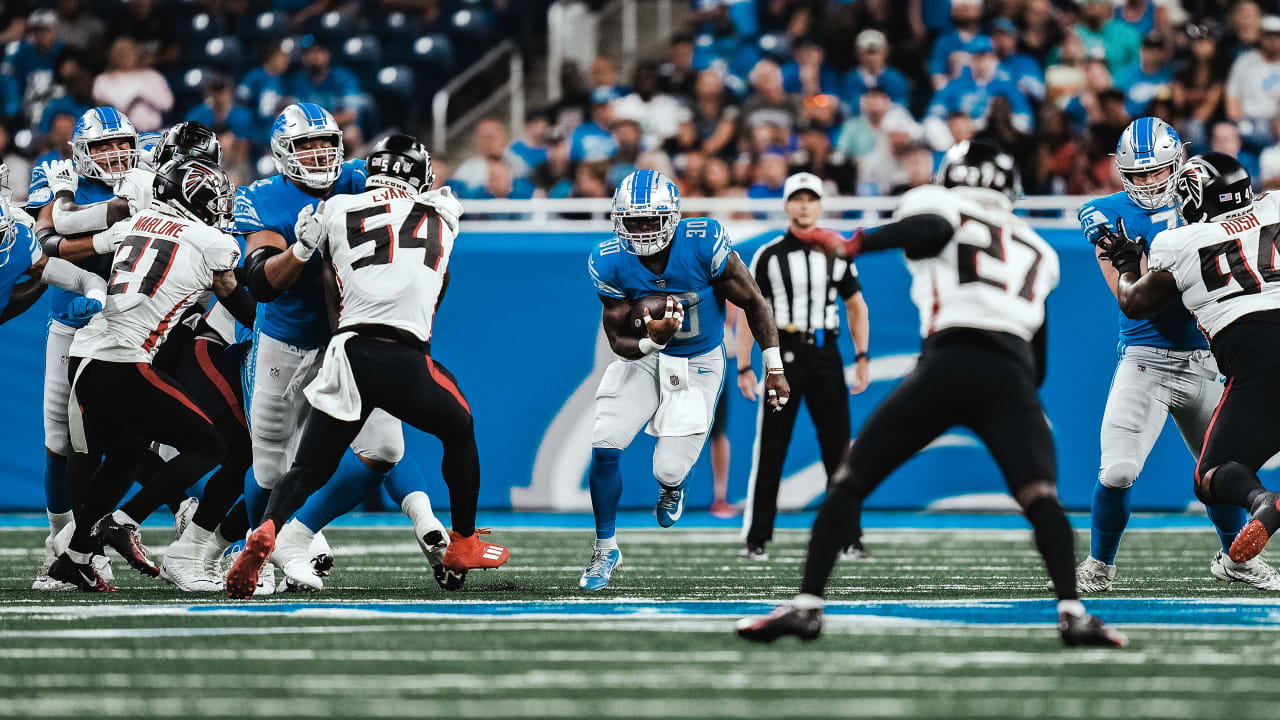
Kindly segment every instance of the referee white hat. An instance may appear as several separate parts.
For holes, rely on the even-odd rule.
[[[807,190],[813,193],[819,198],[824,197],[823,181],[814,174],[806,172],[802,172],[791,175],[784,182],[783,196],[784,200],[788,199],[796,192],[802,190]]]

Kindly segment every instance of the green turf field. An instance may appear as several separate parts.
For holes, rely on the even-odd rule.
[[[321,595],[287,594],[228,607],[225,598],[185,595],[116,564],[118,594],[38,593],[25,590],[40,559],[41,530],[0,530],[0,717],[430,717],[434,718],[607,717],[1244,718],[1273,717],[1280,702],[1280,606],[1254,589],[1216,583],[1206,569],[1218,541],[1210,531],[1132,531],[1125,537],[1114,603],[1145,608],[1139,598],[1189,598],[1128,614],[1129,650],[1065,650],[1059,645],[1049,602],[1018,604],[1007,621],[1001,607],[966,600],[1048,599],[1029,532],[1020,530],[872,531],[866,536],[873,560],[839,565],[830,599],[844,601],[965,601],[928,621],[880,614],[829,615],[823,638],[807,645],[789,639],[769,647],[748,645],[731,634],[735,612],[786,599],[794,592],[807,532],[783,531],[764,564],[739,561],[736,532],[716,530],[624,531],[619,536],[625,559],[612,588],[585,599],[575,586],[589,555],[589,532],[498,529],[492,539],[512,547],[512,561],[500,570],[472,573],[463,591],[448,595],[436,587],[407,528],[333,529],[327,533],[339,563]],[[1167,625],[1163,615],[1219,600],[1204,617]],[[157,556],[167,539],[164,529],[148,529],[143,535]],[[964,609],[987,614],[965,622]],[[917,603],[933,614],[936,603]]]

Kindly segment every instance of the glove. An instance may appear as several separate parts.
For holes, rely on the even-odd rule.
[[[1113,229],[1103,226],[1097,237],[1096,245],[1100,251],[1100,256],[1110,261],[1115,269],[1121,274],[1128,272],[1138,273],[1140,269],[1140,259],[1145,250],[1145,244],[1143,238],[1130,239],[1127,234],[1122,217],[1118,218]]]
[[[43,163],[41,167],[44,171],[49,188],[55,195],[63,191],[68,191],[74,194],[78,188],[78,176],[75,171],[74,162],[70,160],[55,160]]]
[[[309,259],[317,248],[323,237],[323,225],[321,221],[324,208],[324,201],[320,201],[314,207],[308,206],[300,210],[294,227],[296,239],[292,249],[295,256],[299,259],[305,261]]]
[[[138,179],[131,171],[121,179],[114,190],[115,195],[124,199],[128,202],[130,216],[135,215],[145,209],[150,203],[151,195],[150,188],[144,188],[140,186]]]
[[[831,229],[815,226],[808,228],[793,230],[793,235],[807,245],[826,254],[842,258],[852,257],[858,253],[865,232],[861,229],[857,230],[852,239],[847,239],[839,232]]]
[[[99,300],[83,296],[72,299],[69,308],[69,313],[71,318],[77,320],[87,320],[99,312],[103,309],[103,305]]]

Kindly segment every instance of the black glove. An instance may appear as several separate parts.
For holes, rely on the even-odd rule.
[[[1136,274],[1140,272],[1140,260],[1145,250],[1145,244],[1143,238],[1132,239],[1128,237],[1122,218],[1117,218],[1114,229],[1103,226],[1095,244],[1101,251],[1100,256],[1110,261],[1115,269],[1122,275],[1127,272],[1132,272]]]

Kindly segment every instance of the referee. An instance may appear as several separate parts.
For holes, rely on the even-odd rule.
[[[787,232],[758,249],[750,269],[773,313],[779,334],[784,371],[792,386],[792,401],[776,412],[758,411],[757,450],[750,479],[744,524],[745,546],[738,556],[745,559],[767,560],[766,543],[772,539],[782,470],[801,401],[806,404],[820,443],[822,459],[829,481],[850,439],[850,418],[847,395],[861,393],[869,383],[868,335],[869,329],[868,307],[862,296],[855,266],[847,260],[834,258],[800,240],[794,233],[815,227],[821,216],[822,180],[810,173],[797,173],[785,179],[783,204],[791,222]],[[758,379],[750,364],[752,338],[741,317],[738,326],[739,389],[748,400],[757,401]],[[837,296],[844,301],[856,354],[855,384],[851,389],[846,385],[843,361],[837,348],[839,317],[836,306]],[[853,527],[844,549],[845,557],[855,558],[867,556],[860,542],[860,527]]]

